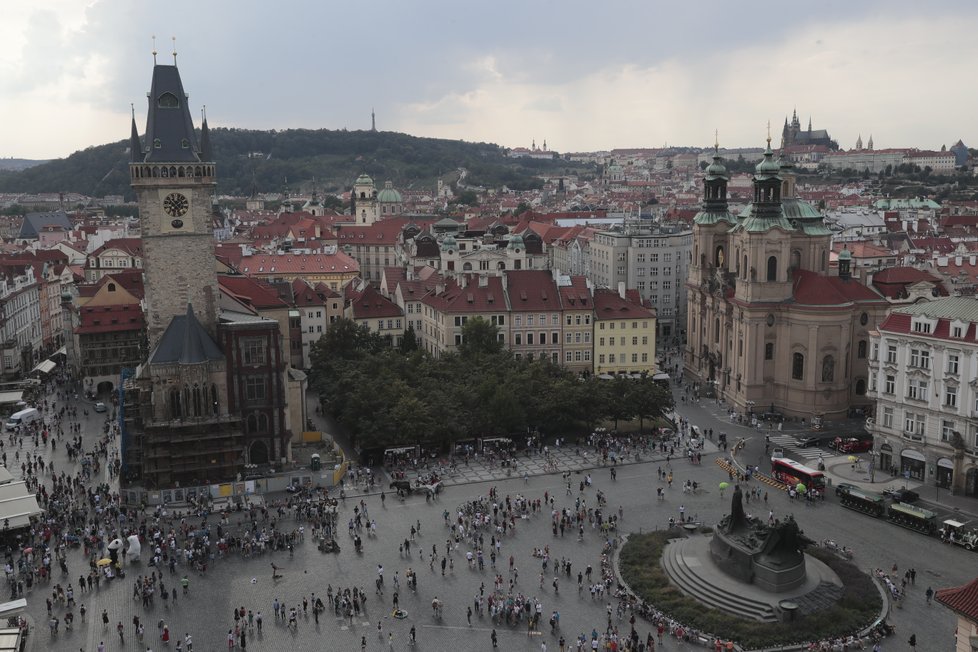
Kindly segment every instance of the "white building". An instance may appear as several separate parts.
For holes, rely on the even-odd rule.
[[[693,237],[691,228],[677,225],[652,225],[628,221],[620,231],[597,231],[590,241],[590,279],[596,287],[617,289],[622,282],[628,289],[637,289],[643,299],[648,301],[656,310],[659,339],[664,342],[679,336],[686,323],[686,280],[692,254]]]
[[[30,372],[40,353],[42,346],[42,336],[40,312],[40,289],[31,266],[25,266],[21,273],[11,273],[0,276],[0,313],[3,317],[0,329],[0,369],[3,377],[12,377]]]
[[[978,498],[978,343],[978,299],[962,297],[949,297],[894,309],[871,337],[870,376],[870,395],[876,398],[875,418],[866,423],[875,437],[874,447],[880,472],[894,469],[904,477]]]

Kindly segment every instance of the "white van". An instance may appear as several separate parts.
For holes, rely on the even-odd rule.
[[[6,423],[5,426],[7,430],[14,430],[17,426],[29,424],[41,418],[39,411],[35,408],[27,408],[12,414]]]

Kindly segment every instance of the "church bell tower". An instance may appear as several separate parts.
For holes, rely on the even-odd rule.
[[[154,349],[173,317],[186,315],[189,303],[203,327],[212,337],[216,337],[218,290],[211,219],[212,201],[216,185],[215,171],[206,116],[203,120],[200,141],[196,136],[186,94],[174,59],[174,65],[155,65],[148,100],[148,112],[144,143],[140,143],[134,115],[130,143],[130,165],[131,185],[137,195],[143,244],[143,269],[145,281],[145,304],[150,351]]]

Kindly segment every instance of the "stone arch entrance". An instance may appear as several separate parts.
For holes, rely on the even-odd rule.
[[[114,388],[114,384],[110,381],[102,381],[97,385],[96,389],[96,393],[100,395],[104,393],[108,393],[112,392]]]
[[[269,454],[267,445],[262,441],[254,441],[249,448],[249,462],[252,464],[267,464],[269,461]]]

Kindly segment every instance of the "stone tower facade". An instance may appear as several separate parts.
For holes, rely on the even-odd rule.
[[[130,152],[131,184],[138,198],[144,253],[145,303],[149,346],[152,351],[173,317],[186,314],[188,302],[192,306],[202,326],[212,337],[216,336],[218,292],[211,221],[212,199],[216,185],[216,172],[210,151],[209,136],[205,117],[199,144],[196,136],[185,93],[176,66],[155,65],[150,93],[145,144],[140,143],[133,118]]]

